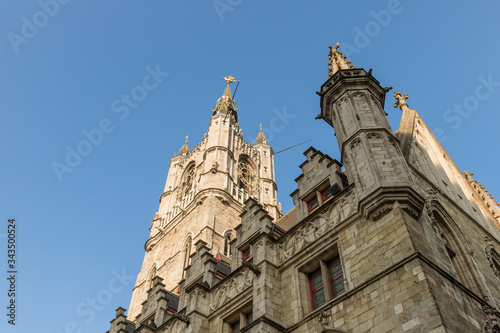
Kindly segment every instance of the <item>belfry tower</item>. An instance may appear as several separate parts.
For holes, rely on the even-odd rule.
[[[234,235],[233,228],[242,222],[239,215],[243,212],[243,202],[251,197],[258,201],[275,220],[280,216],[277,207],[275,176],[274,171],[274,153],[261,129],[256,141],[251,145],[244,141],[238,122],[237,107],[231,92],[230,84],[236,81],[231,76],[223,78],[227,84],[223,96],[218,100],[209,123],[209,128],[201,142],[190,151],[187,136],[185,143],[171,161],[164,190],[159,199],[160,203],[158,211],[154,215],[150,230],[150,236],[145,245],[145,255],[142,267],[135,284],[127,318],[133,322],[141,312],[142,304],[147,298],[149,289],[153,286],[153,279],[156,275],[162,278],[166,290],[177,294],[180,281],[184,278],[186,268],[190,263],[190,256],[194,251],[194,244],[200,240],[205,242],[214,256],[219,255],[230,256],[229,242]]]

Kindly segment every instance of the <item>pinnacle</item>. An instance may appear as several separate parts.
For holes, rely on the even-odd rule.
[[[216,106],[214,111],[213,109],[214,115],[219,112],[236,116],[236,110],[238,109],[234,100],[231,93],[230,84],[236,81],[231,75],[227,77],[223,77],[227,84],[224,92],[221,98],[218,99]]]
[[[330,49],[328,57],[329,59],[328,66],[329,66],[328,70],[329,78],[333,76],[338,70],[343,69],[353,69],[356,67],[351,64],[351,61],[346,61],[347,56],[342,54],[342,52],[338,51],[339,43],[337,43],[333,48],[330,44],[329,47]]]

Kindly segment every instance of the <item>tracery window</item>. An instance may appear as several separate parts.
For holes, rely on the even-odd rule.
[[[180,184],[180,186],[179,190],[177,194],[177,199],[180,200],[184,197],[188,195],[193,186],[195,175],[195,170],[194,163],[191,163],[188,167],[188,168],[184,174]]]
[[[237,179],[238,187],[245,190],[249,193],[252,194],[258,190],[256,183],[256,179],[254,169],[251,163],[246,156],[241,156],[238,163],[237,168]]]

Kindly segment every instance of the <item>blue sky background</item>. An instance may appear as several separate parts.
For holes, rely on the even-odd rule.
[[[18,218],[19,270],[18,326],[6,325],[7,285],[4,277],[0,281],[0,332],[106,332],[118,306],[128,307],[135,278],[141,267],[149,227],[163,189],[170,160],[190,134],[190,148],[202,140],[217,99],[222,95],[225,84],[220,78],[230,74],[241,81],[236,97],[240,124],[247,142],[256,137],[260,122],[268,129],[277,110],[293,115],[284,126],[274,130],[269,140],[276,151],[312,138],[310,143],[275,156],[278,197],[286,210],[292,209],[291,193],[305,157],[301,154],[310,145],[340,160],[338,147],[332,127],[314,117],[320,112],[317,91],[327,78],[327,46],[339,42],[355,66],[370,69],[383,86],[395,87],[388,95],[385,108],[392,128],[396,131],[402,112],[392,108],[394,90],[410,94],[409,105],[419,113],[431,129],[441,128],[443,145],[461,170],[475,171],[475,178],[500,200],[498,162],[500,84],[465,116],[445,111],[472,98],[481,77],[500,83],[499,55],[500,5],[497,1],[398,1],[277,1],[221,0],[227,11],[218,13],[212,1],[69,1],[45,19],[38,1],[1,1],[0,6],[0,208],[0,267],[6,271],[6,226],[8,217]],[[115,130],[105,135],[98,146],[59,181],[52,167],[53,162],[65,163],[67,145],[73,149],[85,138],[81,131],[94,129],[107,117]],[[111,103],[141,84],[148,67],[171,73],[123,120],[111,110]],[[17,45],[9,40],[23,38],[23,25],[34,20],[40,25],[35,32],[25,28],[26,42]],[[117,271],[133,277],[109,286]],[[99,295],[103,301],[92,312],[87,302]],[[390,7],[394,11],[390,16],[374,14]]]

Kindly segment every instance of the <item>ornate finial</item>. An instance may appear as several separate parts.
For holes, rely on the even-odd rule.
[[[229,76],[227,77],[223,77],[223,78],[226,82],[228,86],[231,82],[232,83],[237,81],[233,78],[235,77]]]
[[[333,76],[338,70],[343,69],[353,69],[356,67],[351,64],[351,61],[346,61],[347,56],[342,54],[342,52],[338,51],[339,43],[337,43],[333,48],[330,44],[329,47],[330,49],[328,57],[329,59],[328,66],[329,66],[328,70],[329,78]]]
[[[234,120],[237,121],[236,110],[238,109],[234,100],[231,93],[230,84],[237,81],[231,75],[226,77],[222,77],[227,83],[224,93],[222,97],[218,99],[215,110],[211,110],[214,112],[214,116],[217,112],[221,112],[228,113],[232,118],[234,115]]]
[[[262,126],[262,122],[260,125],[260,130],[255,142],[257,144],[263,144],[261,143],[267,144],[267,139],[264,134],[263,131]]]
[[[188,154],[189,152],[188,141],[188,137],[190,136],[186,136],[186,140],[184,145],[180,148],[178,156],[179,155],[180,155],[184,156]]]
[[[393,105],[394,108],[397,108],[399,105],[400,110],[405,111],[409,111],[409,108],[407,102],[406,104],[406,99],[409,99],[408,94],[406,94],[402,96],[400,92],[398,91],[397,90],[394,94],[396,101]]]
[[[278,205],[278,210],[280,215],[283,215],[282,210],[282,205],[280,201]]]

